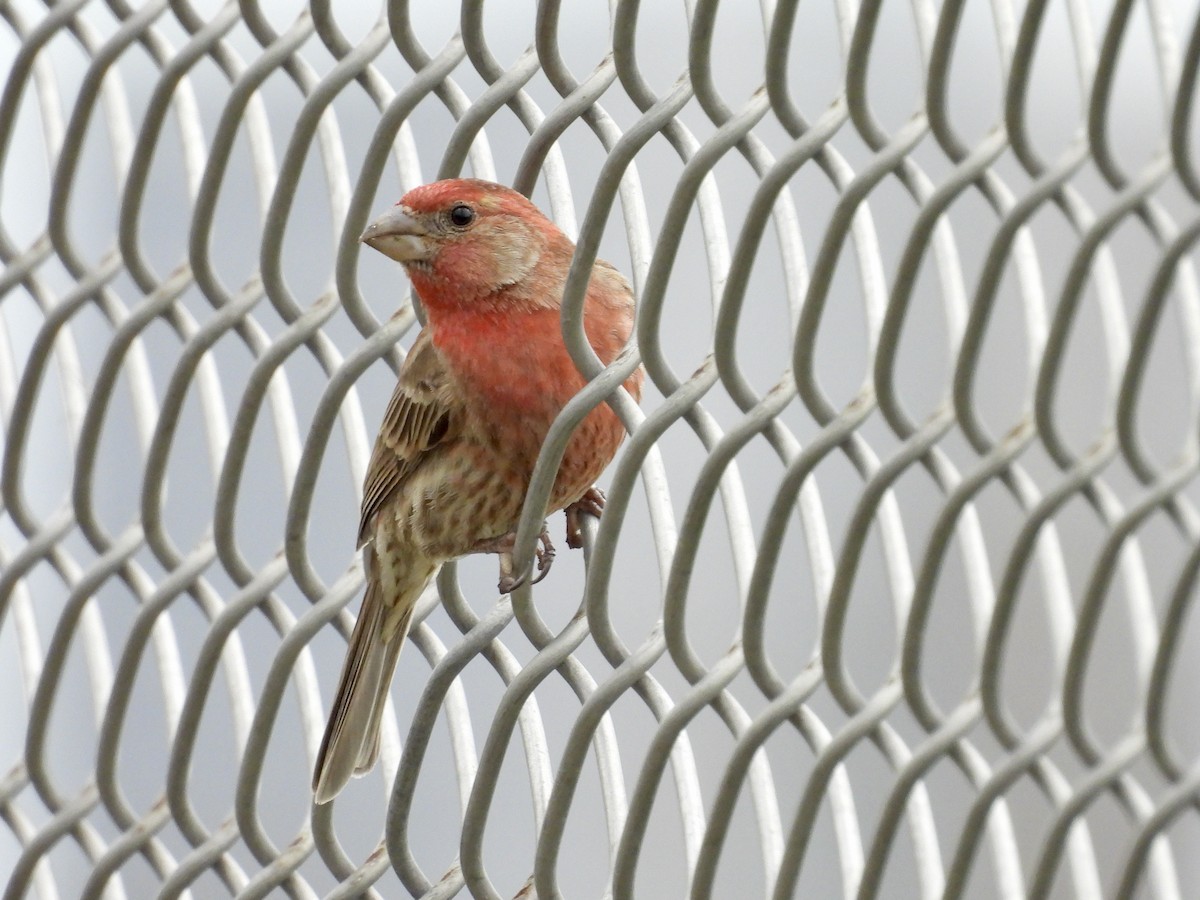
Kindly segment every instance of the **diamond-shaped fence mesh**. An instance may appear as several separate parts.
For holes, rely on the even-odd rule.
[[[288,897],[1188,897],[1200,896],[1200,627],[1191,612],[1200,576],[1200,297],[1194,267],[1200,219],[1195,107],[1200,25],[1192,0],[738,0],[370,4],[287,0],[0,0],[0,422],[0,873],[5,898]],[[498,597],[494,557],[470,557],[445,568],[424,596],[394,683],[380,766],[327,806],[312,806],[309,775],[363,580],[353,541],[369,444],[418,321],[401,268],[356,243],[366,222],[414,185],[460,173],[501,181],[529,194],[576,241],[579,272],[598,254],[629,275],[638,298],[637,351],[649,375],[642,407],[613,398],[631,434],[604,480],[609,508],[544,582]],[[578,402],[603,403],[621,373],[600,374]],[[520,545],[530,553],[537,524],[529,503]],[[583,297],[577,280],[566,288],[566,320]]]

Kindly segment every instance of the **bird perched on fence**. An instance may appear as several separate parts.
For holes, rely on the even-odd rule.
[[[365,480],[358,539],[364,554],[367,584],[315,768],[313,788],[318,804],[332,800],[353,775],[371,770],[378,756],[380,723],[391,680],[416,601],[443,562],[471,553],[500,553],[501,592],[515,589],[511,552],[526,490],[544,439],[555,417],[585,383],[563,345],[559,308],[574,249],[572,242],[524,196],[498,183],[455,178],[418,187],[369,226],[360,240],[404,265],[428,320],[405,360],[378,434]],[[567,444],[545,511],[567,510],[567,545],[580,546],[580,513],[600,514],[604,496],[592,486],[620,445],[625,430],[613,411],[605,403],[588,413]],[[595,262],[584,304],[584,331],[602,362],[611,363],[631,337],[635,304],[628,282],[610,263]],[[538,569],[544,576],[553,558],[553,547],[544,526],[538,548]],[[623,384],[634,399],[640,399],[641,368]]]

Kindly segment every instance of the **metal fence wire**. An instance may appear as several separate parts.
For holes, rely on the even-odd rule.
[[[1200,211],[1195,108],[1200,32],[1195,0],[650,0],[361,4],[323,0],[0,0],[0,414],[5,439],[0,491],[0,878],[11,898],[292,897],[1200,897],[1200,625],[1192,613],[1200,570],[1200,297],[1195,270]],[[530,195],[577,243],[576,272],[600,255],[629,275],[638,298],[637,355],[649,373],[643,405],[611,397],[631,433],[603,480],[609,507],[543,583],[498,596],[493,556],[448,564],[422,598],[392,692],[380,765],[330,804],[313,807],[309,775],[363,580],[353,541],[368,449],[418,318],[401,268],[356,242],[365,224],[415,185],[460,173],[505,182]],[[633,358],[595,376],[570,410],[604,403]],[[539,525],[536,477],[518,545],[530,554]],[[584,286],[576,276],[563,298],[568,342]],[[564,412],[548,441],[565,441],[572,423]]]

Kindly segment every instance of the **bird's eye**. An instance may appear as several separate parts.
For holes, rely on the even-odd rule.
[[[475,217],[475,213],[472,208],[464,204],[460,204],[453,207],[450,212],[450,220],[453,225],[457,227],[465,227],[471,223]]]

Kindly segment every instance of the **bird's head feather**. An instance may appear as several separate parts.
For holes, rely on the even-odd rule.
[[[573,248],[569,239],[524,196],[502,185],[475,179],[449,179],[418,187],[408,192],[397,205],[373,222],[362,235],[363,242],[405,265],[416,289],[428,308],[448,304],[460,306],[494,302],[499,299],[557,305],[562,293],[547,283],[547,272],[554,272],[558,281],[564,276]]]

